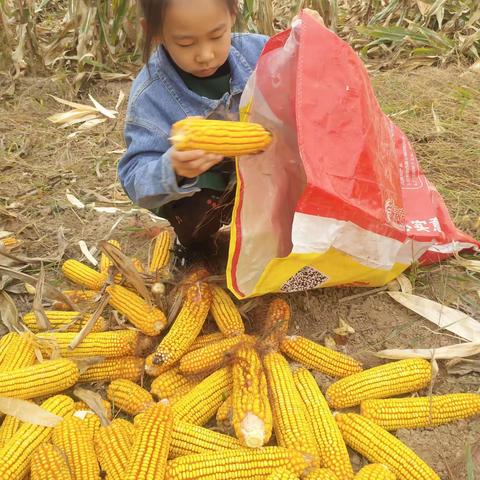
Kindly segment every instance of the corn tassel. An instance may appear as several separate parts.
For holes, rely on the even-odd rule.
[[[345,408],[358,405],[364,400],[390,397],[417,391],[430,384],[432,376],[432,370],[429,362],[422,359],[408,359],[390,363],[361,372],[333,383],[327,390],[326,396],[332,408]]]
[[[298,480],[300,477],[294,473],[290,472],[290,471],[283,468],[282,469],[278,469],[272,472],[267,478],[267,480]]]
[[[79,378],[79,383],[100,382],[110,382],[121,379],[128,380],[133,382],[137,381],[141,378],[144,368],[144,362],[143,358],[130,356],[129,357],[113,358],[105,360],[88,368],[85,372],[82,373]]]
[[[234,337],[226,338],[219,341],[185,354],[181,359],[179,364],[181,373],[185,375],[194,375],[213,371],[227,364],[232,360],[236,350],[244,346],[249,346],[255,344],[255,338],[248,335],[243,334]]]
[[[213,417],[220,406],[231,392],[232,382],[231,374],[229,369],[223,368],[215,372],[201,382],[188,393],[175,402],[172,408],[174,414],[175,420],[182,421],[198,425],[204,425]]]
[[[179,151],[198,150],[202,150],[206,152],[220,154],[227,157],[232,157],[259,153],[265,150],[271,142],[272,138],[271,134],[260,125],[253,123],[234,121],[212,120],[190,117],[179,121],[172,126],[172,135],[171,140],[175,148]]]
[[[154,273],[167,267],[170,263],[174,236],[172,234],[169,230],[164,230],[156,237],[153,251],[150,263],[148,269],[149,273]]]
[[[167,320],[163,312],[159,309],[153,306],[149,306],[145,300],[138,295],[119,285],[114,285],[107,287],[106,291],[110,295],[109,304],[116,310],[122,314],[135,326],[146,335],[151,336],[158,336],[167,324]]]
[[[179,367],[173,367],[154,379],[151,384],[151,393],[156,396],[160,400],[167,400],[171,403],[189,392],[199,383],[199,378],[188,378],[182,375],[179,371]]]
[[[53,428],[24,423],[17,431],[14,435],[3,447],[0,451],[0,478],[3,480],[23,480],[30,468],[32,455],[38,447],[49,440],[52,434]],[[67,417],[73,413],[73,401],[71,398],[61,395],[51,397],[41,404],[42,408],[60,417]]]
[[[380,463],[387,466],[399,479],[406,480],[440,480],[439,476],[410,449],[394,436],[365,417],[355,414],[339,414],[335,417],[345,441],[349,446],[373,463]]]
[[[480,394],[474,393],[460,393],[456,394],[440,395],[428,397],[381,399],[366,400],[361,403],[361,414],[387,430],[394,430],[406,428],[420,428],[437,426],[480,414]]]
[[[153,398],[149,392],[131,381],[119,379],[112,382],[109,386],[107,392],[107,397],[115,407],[133,416],[138,414],[147,409],[150,405],[154,403]]]
[[[136,429],[132,451],[128,466],[126,470],[125,480],[160,480],[164,478],[168,455],[172,438],[173,422],[173,417],[171,407],[161,404],[155,404],[144,413],[141,423]]]
[[[311,470],[307,475],[303,476],[303,480],[340,480],[344,477],[340,477],[336,475],[335,474],[332,470],[325,468],[316,468],[312,470]]]
[[[79,312],[69,311],[45,311],[46,316],[50,323],[52,329],[70,332],[79,332],[92,317],[90,314],[83,315]],[[36,320],[35,312],[29,312],[23,318],[23,322],[33,333],[37,333],[41,332]],[[98,332],[105,331],[107,327],[107,323],[103,317],[99,317],[95,323],[91,331],[94,332]]]
[[[235,360],[232,368],[233,384],[232,398],[233,424],[237,438],[246,446],[252,448],[259,448],[268,443],[272,433],[273,423],[272,412],[269,400],[267,382],[260,358],[253,347],[245,347],[237,351]]]
[[[168,465],[165,480],[194,480],[198,479],[207,480],[263,480],[275,470],[284,468],[299,476],[308,465],[302,454],[296,450],[279,447],[265,447],[261,449],[246,449],[209,452],[192,455],[183,456],[170,461]]]
[[[355,480],[396,480],[396,476],[384,465],[380,464],[369,464],[362,468],[356,476],[355,475]]]
[[[69,346],[76,336],[76,333],[68,332],[44,333],[36,334],[36,338],[40,340],[42,353],[47,354],[58,349],[62,357],[85,357],[98,356],[108,358],[116,358],[129,356],[133,356],[138,346],[139,336],[139,332],[132,330],[116,330],[114,331],[100,332],[88,334],[75,349],[71,349]]]
[[[175,421],[173,429],[172,440],[170,448],[169,458],[175,458],[181,456],[210,451],[228,450],[239,449],[243,447],[237,439],[200,426],[180,421]]]
[[[305,366],[316,370],[332,377],[346,377],[355,373],[363,371],[360,363],[351,357],[318,344],[310,340],[300,336],[292,336],[290,337],[285,337],[280,346],[282,352],[286,354],[291,359]]]
[[[52,435],[52,443],[62,450],[65,454],[71,469],[73,480],[100,480],[100,470],[96,456],[93,440],[90,436],[86,426],[79,418],[73,416],[66,419],[55,428]]]
[[[205,283],[199,283],[192,286],[188,289],[184,303],[179,314],[168,332],[159,345],[152,357],[152,363],[159,368],[155,370],[161,373],[167,370],[177,362],[186,352],[193,343],[199,334],[204,324],[208,314],[211,302],[211,294],[209,286]],[[152,370],[147,368],[146,371],[150,374]]]
[[[284,338],[287,335],[289,328],[291,316],[291,312],[289,304],[282,299],[275,299],[270,304],[267,313],[263,330],[263,344],[269,349],[277,349]]]
[[[98,290],[102,289],[108,278],[108,274],[99,272],[91,268],[76,260],[68,259],[62,266],[62,271],[66,278],[78,285],[90,290]]]
[[[113,264],[109,257],[104,253],[102,251],[100,259],[99,271],[108,275],[109,271],[109,269]],[[116,240],[108,240],[108,243],[113,246],[120,250],[121,248],[120,242]]]
[[[0,365],[0,372],[6,372],[21,368],[32,366],[37,362],[34,345],[32,339],[26,335],[20,335],[16,333],[11,333],[9,339],[5,342],[6,346],[3,347],[2,358]]]
[[[32,399],[57,393],[65,390],[72,386],[78,381],[79,375],[79,371],[77,365],[71,361],[66,359],[60,359],[58,360],[48,360],[44,362],[27,367],[19,368],[10,372],[0,372],[0,396],[22,399]]]
[[[316,460],[318,456],[318,451],[312,429],[307,420],[306,412],[300,395],[296,389],[292,373],[289,365],[286,359],[280,354],[276,352],[269,352],[264,359],[264,363],[273,414],[273,422],[278,444],[287,448],[294,448]]]
[[[132,423],[122,419],[115,419],[109,426],[101,427],[95,436],[94,443],[95,447],[102,470],[106,472],[108,480],[124,480],[125,476],[125,472],[127,468],[133,443],[135,429]]]
[[[59,448],[49,443],[44,443],[38,447],[32,457],[31,468],[31,480],[72,480],[71,472],[65,455]]]
[[[212,300],[211,309],[212,315],[221,333],[228,337],[243,334],[245,331],[245,327],[239,311],[238,309],[229,295],[226,291],[219,287],[212,287]]]
[[[339,479],[348,480],[353,479],[354,475],[348,452],[340,431],[331,412],[327,402],[320,390],[317,383],[311,373],[306,369],[297,369],[293,375],[296,387],[301,397],[307,413],[307,421],[311,425],[316,442],[317,447],[323,466],[331,470]]]
[[[0,449],[11,439],[21,426],[22,422],[17,417],[13,416],[7,415],[3,420],[0,427]]]

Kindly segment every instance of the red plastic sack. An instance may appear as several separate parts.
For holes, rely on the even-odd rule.
[[[273,37],[268,43],[242,97],[241,108],[242,119],[260,123],[274,133],[273,145],[261,155],[241,157],[237,163],[237,194],[233,220],[230,254],[227,276],[230,289],[240,298],[275,292],[285,292],[340,285],[379,286],[391,281],[416,260],[435,261],[462,249],[479,247],[475,240],[456,229],[439,194],[423,175],[414,152],[407,138],[380,109],[364,66],[351,47],[304,12],[291,30]]]

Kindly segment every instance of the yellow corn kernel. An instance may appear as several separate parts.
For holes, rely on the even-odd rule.
[[[199,425],[204,425],[213,417],[220,406],[231,392],[232,382],[231,374],[229,368],[222,368],[209,376],[192,389],[191,391],[176,401],[172,408],[176,420],[182,421]]]
[[[211,452],[182,456],[168,462],[165,480],[194,480],[198,479],[207,480],[263,480],[275,470],[284,468],[299,476],[304,471],[308,464],[301,453],[295,450],[278,447],[265,447],[261,449],[245,449]]]
[[[225,338],[219,341],[185,354],[181,359],[179,364],[181,373],[187,375],[193,375],[210,372],[230,363],[236,351],[241,347],[255,344],[255,339],[249,335],[242,334],[232,337]]]
[[[71,332],[79,332],[92,317],[91,313],[83,315],[79,312],[69,311],[45,311],[46,316],[49,321],[51,326],[51,330],[57,330]],[[23,318],[23,322],[33,333],[42,332],[37,323],[36,317],[34,312],[29,312]],[[107,324],[103,317],[99,317],[93,327],[92,332],[100,332],[106,330]]]
[[[62,271],[66,278],[76,284],[91,290],[99,290],[103,288],[108,278],[108,274],[99,272],[76,260],[68,259],[62,266]]]
[[[10,332],[1,337],[0,338],[0,365],[1,365],[5,356],[5,354],[10,344],[15,341],[16,338],[18,338],[19,334],[15,332]]]
[[[316,468],[311,470],[308,474],[302,477],[305,480],[340,480],[343,478],[336,475],[332,470],[325,468]],[[353,478],[352,476],[348,478]]]
[[[278,444],[288,448],[294,448],[316,460],[318,457],[318,451],[311,426],[308,422],[306,412],[301,398],[296,388],[291,370],[287,361],[280,353],[274,352],[269,352],[264,359],[264,363],[273,414],[273,422]]]
[[[395,474],[388,469],[385,465],[379,464],[369,464],[361,469],[357,475],[355,476],[355,480],[396,480]]]
[[[114,419],[109,426],[101,427],[96,434],[94,439],[94,443],[100,465],[106,473],[109,480],[124,480],[126,469],[127,469],[133,443],[135,432],[135,428],[131,422],[123,419]]]
[[[267,478],[267,480],[298,480],[299,476],[294,473],[293,473],[286,469],[282,468],[283,469],[277,469],[270,474]]]
[[[143,298],[127,289],[119,285],[114,285],[107,287],[106,291],[110,295],[109,304],[115,309],[125,316],[129,321],[145,334],[151,336],[157,336],[167,326],[167,320],[163,312],[154,306],[149,306]]]
[[[173,243],[174,237],[169,229],[164,230],[156,237],[154,246],[153,251],[149,265],[148,273],[154,273],[168,266],[170,262]]]
[[[337,414],[335,418],[345,441],[351,448],[359,453],[373,463],[380,463],[386,465],[399,479],[406,480],[440,480],[439,476],[410,449],[394,436],[365,417],[357,414]]]
[[[132,381],[119,379],[112,382],[109,386],[107,392],[107,397],[113,404],[117,408],[131,415],[136,415],[147,409],[154,401],[150,393]]]
[[[0,448],[2,448],[13,436],[20,427],[22,423],[17,417],[7,415],[3,420],[0,427]]]
[[[197,283],[189,287],[182,308],[170,329],[157,348],[152,357],[152,363],[159,368],[155,370],[161,373],[167,370],[177,362],[186,352],[193,343],[199,334],[204,324],[208,314],[211,302],[211,294],[209,286],[205,283]],[[152,370],[147,367],[146,371],[149,375]]]
[[[108,358],[116,358],[130,356],[134,355],[138,346],[139,338],[139,332],[132,330],[117,330],[113,331],[89,333],[75,349],[71,349],[69,346],[77,334],[73,332],[37,333],[36,338],[40,340],[42,353],[47,354],[58,349],[62,357],[85,357],[98,356]]]
[[[22,242],[13,236],[9,236],[4,238],[0,240],[0,248],[3,247],[7,249],[8,250],[12,250],[20,246]]]
[[[311,368],[333,377],[345,377],[362,371],[362,367],[360,363],[351,357],[318,344],[310,340],[300,336],[292,336],[290,337],[285,337],[280,346],[282,352],[286,354],[291,359],[309,368]]]
[[[61,359],[57,360],[49,360],[27,367],[19,368],[10,372],[0,372],[0,396],[23,399],[32,399],[57,393],[65,390],[72,386],[78,381],[79,375],[79,371],[77,365],[71,361],[66,359]]]
[[[405,428],[421,428],[441,425],[480,414],[480,394],[474,393],[456,393],[458,394],[437,395],[426,397],[383,399],[366,400],[361,403],[361,410],[362,414],[387,430],[395,430]]]
[[[66,296],[75,304],[83,303],[87,303],[89,302],[94,303],[99,296],[100,296],[100,292],[96,290],[87,290],[84,289],[80,290],[66,290],[61,292]],[[52,305],[52,309],[58,311],[71,311],[71,307],[66,303],[59,301],[54,301]]]
[[[2,347],[2,358],[0,362],[0,372],[6,372],[25,367],[31,366],[35,364],[37,359],[36,360],[35,350],[32,339],[26,335],[22,335],[15,333],[11,333],[6,336],[10,337],[3,343],[7,344]]]
[[[199,378],[190,378],[186,377],[179,372],[179,367],[173,367],[154,379],[151,385],[151,393],[156,396],[160,400],[167,400],[171,403],[175,398],[179,398],[193,389],[199,382]]]
[[[222,333],[226,336],[231,336],[243,334],[245,331],[245,327],[239,311],[229,294],[226,291],[219,287],[212,287],[212,300],[211,309],[212,315],[221,333]]]
[[[272,138],[271,134],[260,125],[253,123],[235,121],[211,120],[194,117],[190,117],[179,121],[172,126],[172,133],[171,140],[174,146],[178,151],[197,150],[202,150],[211,153],[217,153],[227,157],[232,157],[259,153],[265,150],[271,142]]]
[[[73,480],[100,480],[100,470],[96,456],[93,440],[90,435],[86,426],[81,419],[74,416],[65,419],[53,430],[52,439],[52,443],[62,450],[65,454],[71,469]]]
[[[221,428],[225,431],[230,429],[233,425],[233,402],[232,395],[229,395],[219,408],[216,414],[216,418],[217,426]]]
[[[368,399],[385,398],[417,391],[429,385],[432,377],[432,370],[429,362],[422,359],[408,359],[390,363],[361,372],[342,379],[334,383],[327,389],[326,396],[328,401],[333,408],[345,408],[358,405],[363,401]]]
[[[30,468],[32,455],[39,446],[50,439],[53,429],[52,427],[45,427],[28,423],[24,423],[3,447],[0,451],[0,478],[3,480],[22,480],[28,473]],[[73,413],[73,401],[71,398],[61,395],[51,397],[41,404],[42,408],[60,417],[67,417]]]
[[[286,335],[287,335],[290,323],[291,315],[290,305],[284,300],[279,298],[272,301],[269,305],[263,329],[263,344],[269,349],[278,349],[279,345]]]
[[[44,443],[37,448],[32,456],[31,467],[31,480],[72,480],[71,472],[65,454],[57,447],[49,443]]]
[[[88,368],[88,369],[79,376],[79,383],[100,382],[110,382],[121,379],[133,381],[131,382],[137,381],[141,378],[144,368],[144,362],[143,358],[131,356],[127,357],[113,358],[105,360]]]
[[[172,438],[173,422],[173,417],[171,407],[160,403],[154,405],[147,409],[143,415],[141,423],[136,429],[132,451],[128,466],[126,470],[125,480],[155,480],[164,478],[168,455]]]
[[[188,353],[192,351],[206,346],[221,340],[226,337],[220,332],[215,332],[213,333],[198,336],[187,352]]]
[[[348,480],[353,479],[354,475],[348,452],[340,431],[331,412],[327,402],[320,390],[312,374],[306,369],[302,368],[297,370],[293,375],[296,387],[300,395],[307,414],[307,421],[311,425],[316,442],[317,447],[323,466],[331,470],[339,479]]]
[[[102,273],[106,273],[108,276],[109,269],[113,264],[109,257],[105,254],[102,251],[100,259],[99,271]],[[120,242],[116,240],[109,240],[108,243],[113,246],[120,250],[121,248]]]
[[[209,451],[230,450],[243,448],[236,438],[216,432],[200,426],[180,421],[175,421],[172,436],[172,441],[170,448],[169,458],[175,458],[181,456]]]
[[[232,400],[233,424],[237,438],[246,446],[252,448],[259,448],[268,443],[272,433],[273,423],[272,412],[269,400],[267,383],[261,360],[259,356],[253,347],[244,347],[237,351],[232,369],[233,385],[231,396]]]

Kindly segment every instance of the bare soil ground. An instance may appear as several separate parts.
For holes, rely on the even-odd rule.
[[[112,237],[121,241],[124,251],[145,261],[151,239],[159,225],[144,211],[133,212],[117,180],[116,165],[123,145],[122,130],[124,107],[118,122],[109,122],[71,139],[66,136],[72,131],[58,129],[46,120],[48,116],[63,109],[49,95],[73,100],[69,84],[60,78],[34,78],[19,80],[13,92],[0,78],[0,217],[0,229],[14,232],[23,243],[20,251],[26,256],[56,256],[60,227],[68,243],[64,258],[83,259],[78,243],[81,239],[90,247],[108,236],[115,225]],[[480,133],[478,112],[480,108],[479,74],[458,70],[423,69],[407,74],[392,72],[378,74],[373,80],[381,105],[412,138],[424,169],[443,195],[457,224],[470,233],[480,238]],[[365,290],[347,288],[325,290],[288,296],[294,312],[292,331],[323,342],[344,319],[355,331],[346,342],[336,336],[338,348],[363,360],[368,367],[381,363],[371,353],[386,348],[426,348],[458,343],[452,336],[434,330],[431,324],[396,303],[384,292],[351,299],[346,298]],[[466,478],[467,445],[480,444],[480,418],[438,428],[398,432],[398,436],[410,446],[446,480],[460,480]],[[480,281],[448,263],[424,269],[411,268],[408,274],[416,293],[462,309],[480,319],[479,295]],[[460,392],[477,392],[480,387],[480,374],[457,376],[447,375],[443,364],[433,389],[435,393]],[[106,107],[113,107],[121,90],[128,94],[129,83],[103,82],[93,85],[89,92]],[[64,285],[58,263],[46,262],[47,279],[56,286]],[[31,307],[31,297],[25,295],[14,295],[21,312]],[[87,205],[84,209],[75,208],[65,199],[67,190]],[[100,213],[92,209],[93,205],[119,208],[116,213]],[[254,329],[261,305],[246,315]],[[480,479],[480,452],[476,453],[476,474]],[[359,468],[364,460],[354,455],[355,468]],[[34,274],[39,270],[33,265],[28,271]],[[328,379],[318,377],[323,386]]]

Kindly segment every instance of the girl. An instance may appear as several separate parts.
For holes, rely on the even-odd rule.
[[[179,242],[192,250],[201,249],[224,224],[229,223],[233,204],[234,164],[232,160],[200,151],[179,152],[170,146],[169,137],[172,124],[188,115],[220,119],[235,119],[238,115],[240,97],[267,40],[265,36],[253,34],[231,34],[238,12],[238,0],[140,0],[144,18],[145,45],[144,56],[146,64],[134,82],[131,90],[125,128],[127,151],[119,164],[119,175],[122,185],[133,202],[167,219],[176,231]]]

